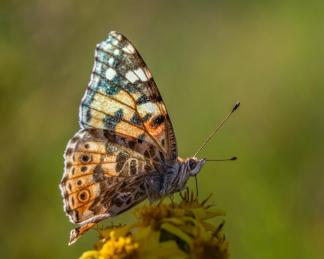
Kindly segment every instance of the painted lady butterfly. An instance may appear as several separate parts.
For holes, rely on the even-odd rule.
[[[64,209],[71,222],[81,225],[70,232],[70,245],[74,242],[85,232],[101,220],[117,215],[147,198],[152,201],[181,190],[185,187],[188,178],[197,174],[206,161],[195,157],[184,159],[178,157],[175,136],[169,116],[160,94],[149,70],[138,52],[126,37],[115,31],[111,31],[106,40],[96,45],[95,60],[90,82],[81,103],[79,114],[80,129],[68,143],[64,154],[65,162],[64,174],[60,184],[64,205]]]

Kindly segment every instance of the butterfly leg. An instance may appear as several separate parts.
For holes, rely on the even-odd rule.
[[[167,179],[166,179],[165,175],[159,173],[155,173],[151,175],[148,175],[145,180],[145,188],[146,194],[150,203],[152,203],[157,200],[160,199],[165,196],[166,192],[166,184]]]
[[[144,182],[145,193],[148,200],[150,204],[152,204],[156,201],[158,200],[158,206],[161,204],[164,197],[159,195],[159,188],[157,188],[156,183],[156,179],[154,180],[155,177],[150,176],[146,176]]]

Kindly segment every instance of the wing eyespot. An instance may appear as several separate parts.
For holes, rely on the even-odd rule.
[[[85,163],[87,163],[91,161],[91,156],[87,155],[88,154],[84,154],[79,157],[80,161],[80,162]]]
[[[80,202],[87,202],[85,201],[89,200],[90,196],[90,194],[88,190],[83,190],[79,192],[77,197]]]

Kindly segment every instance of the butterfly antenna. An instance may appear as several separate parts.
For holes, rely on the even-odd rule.
[[[199,152],[205,147],[212,138],[219,130],[229,118],[238,108],[240,106],[240,102],[238,101],[237,101],[231,111],[218,125],[211,133],[203,143],[199,149],[198,149],[194,155],[195,158]]]
[[[204,161],[233,161],[239,159],[235,156],[233,157],[232,157],[224,159],[207,159]]]

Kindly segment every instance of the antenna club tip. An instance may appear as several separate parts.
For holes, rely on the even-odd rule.
[[[237,101],[234,106],[232,110],[232,112],[233,112],[238,109],[238,108],[240,105],[240,101]]]
[[[233,161],[238,159],[239,158],[235,156],[229,159]]]

